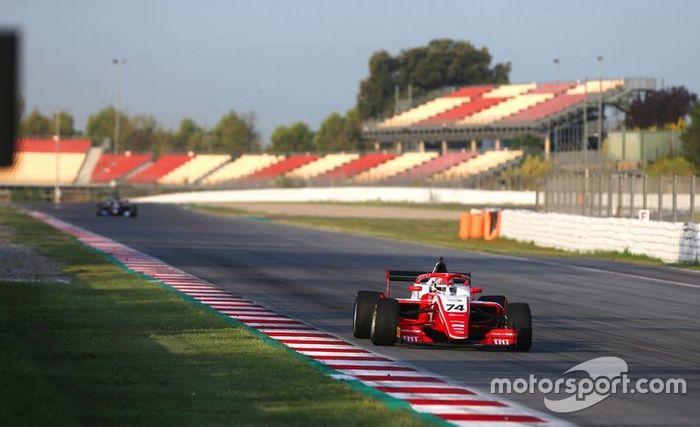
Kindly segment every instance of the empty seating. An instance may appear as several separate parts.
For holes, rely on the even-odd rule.
[[[284,157],[270,154],[245,154],[231,162],[226,164],[209,175],[204,177],[202,184],[216,184],[238,179],[245,177],[254,173],[285,158]]]
[[[318,179],[336,180],[349,178],[390,160],[396,157],[397,155],[393,153],[370,153],[350,162],[346,163],[319,176]]]
[[[128,178],[127,182],[134,183],[156,183],[160,178],[182,165],[192,160],[193,156],[186,154],[169,154],[161,157],[143,170]]]
[[[484,86],[470,86],[461,88],[447,95],[447,97],[464,97],[473,99],[479,97],[485,93],[493,89],[495,87],[491,85]]]
[[[495,122],[520,111],[524,110],[553,97],[553,94],[545,93],[543,94],[526,94],[511,98],[492,107],[483,110],[459,121],[458,124],[486,124]]]
[[[446,171],[448,169],[456,165],[464,162],[477,155],[475,153],[467,152],[456,152],[452,153],[447,153],[441,156],[438,156],[416,167],[393,176],[392,181],[399,182],[408,182],[424,180],[435,174]]]
[[[535,83],[530,83],[526,84],[517,84],[503,85],[481,95],[486,98],[493,98],[514,97],[523,94],[537,87]]]
[[[478,98],[474,102],[466,103],[461,105],[430,118],[420,123],[420,125],[439,125],[444,124],[469,117],[483,110],[487,109],[508,99],[509,98]]]
[[[364,172],[356,176],[354,180],[359,183],[376,182],[382,181],[404,171],[409,170],[438,156],[436,152],[414,152],[403,154]]]
[[[158,182],[162,184],[191,184],[195,182],[203,176],[230,160],[230,155],[198,154],[193,158],[160,178]]]
[[[540,85],[526,93],[532,94],[539,93],[546,93],[559,94],[564,92],[576,86],[576,82],[564,82],[560,83],[548,83]]]
[[[318,155],[307,154],[302,155],[292,155],[276,163],[266,167],[250,175],[249,178],[256,179],[270,179],[282,175],[318,159]]]
[[[336,153],[334,154],[329,154],[315,161],[302,166],[288,173],[287,176],[291,178],[306,179],[312,179],[342,165],[358,158],[360,155],[353,153]]]
[[[488,171],[523,156],[523,152],[519,150],[514,151],[488,151],[483,154],[454,166],[443,172],[435,175],[432,180],[438,182],[450,181],[468,178]]]
[[[552,115],[563,111],[580,103],[585,99],[585,95],[572,95],[562,94],[518,113],[505,119],[504,122],[514,123],[519,122],[529,122],[541,120]]]
[[[441,97],[433,100],[412,109],[404,112],[385,121],[378,126],[380,127],[390,127],[407,126],[421,121],[469,101],[469,97]]]
[[[98,183],[107,183],[118,179],[132,171],[150,160],[150,155],[146,154],[134,154],[127,152],[124,154],[114,154],[106,153],[101,155],[92,173],[91,182]]]
[[[62,185],[74,184],[91,144],[91,140],[79,139],[67,139],[56,142],[51,139],[22,139],[18,141],[17,151],[13,165],[7,168],[0,168],[0,182],[10,184],[35,184],[52,185],[58,183]]]

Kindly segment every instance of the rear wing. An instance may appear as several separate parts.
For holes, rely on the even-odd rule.
[[[428,272],[422,271],[398,270],[386,270],[386,289],[385,294],[387,297],[390,296],[390,285],[391,281],[402,282],[414,282],[417,277],[421,275],[431,273],[429,270]],[[449,272],[452,274],[459,274],[471,278],[471,273],[455,272]]]

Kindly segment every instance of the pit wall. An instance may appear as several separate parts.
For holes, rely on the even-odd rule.
[[[500,236],[524,242],[531,242],[539,246],[581,252],[604,251],[628,252],[657,258],[669,263],[679,263],[696,262],[700,257],[700,225],[695,223],[680,223],[649,221],[621,218],[602,218],[552,213],[542,213],[520,210],[503,210],[502,215]]]
[[[335,187],[307,188],[267,189],[234,190],[187,192],[164,194],[139,198],[134,201],[148,203],[220,203],[243,202],[319,202],[323,201],[338,202],[365,202],[372,201],[422,203],[452,203],[470,205],[509,206],[531,207],[535,206],[536,194],[532,191],[498,191],[442,188],[394,187]]]

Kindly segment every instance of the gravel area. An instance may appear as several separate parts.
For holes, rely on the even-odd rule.
[[[228,203],[223,205],[256,213],[272,215],[303,216],[309,216],[339,218],[375,218],[398,219],[439,219],[458,220],[461,212],[456,210],[381,206],[361,206],[313,203],[309,204],[301,203]]]
[[[48,258],[42,255],[37,253],[31,248],[27,246],[11,243],[10,240],[15,233],[14,229],[0,223],[0,282],[37,282],[68,283],[70,279],[62,273],[62,263]]]

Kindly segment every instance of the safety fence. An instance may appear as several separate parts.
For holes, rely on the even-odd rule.
[[[698,178],[694,176],[651,176],[639,174],[619,174],[575,175],[553,175],[546,179],[538,189],[537,194],[536,207],[538,211],[563,213],[599,217],[637,218],[644,220],[680,222],[693,221],[697,223],[700,219],[700,208],[698,201]]]

